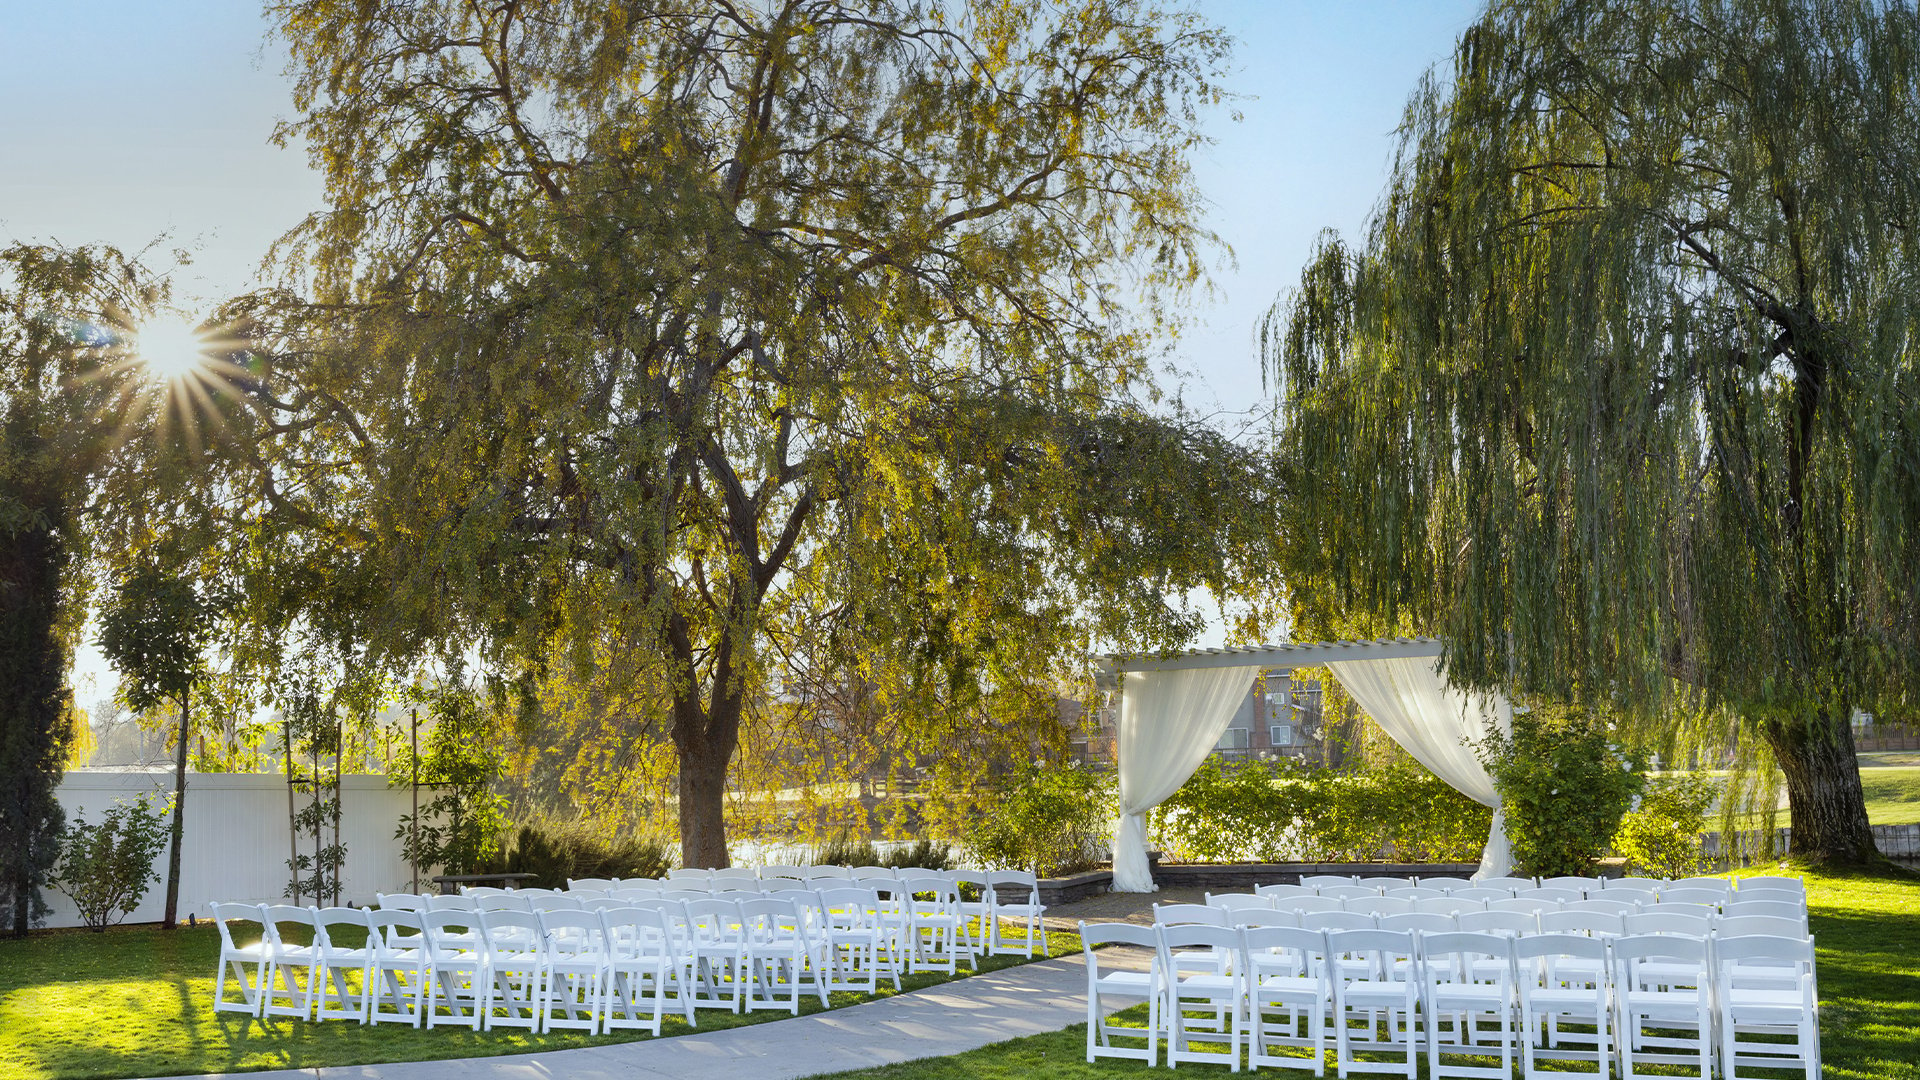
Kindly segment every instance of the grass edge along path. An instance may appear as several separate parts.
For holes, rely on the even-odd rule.
[[[499,1056],[641,1041],[653,1038],[639,1031],[593,1036],[577,1031],[541,1035],[513,1029],[477,1032],[455,1026],[419,1030],[399,1024],[361,1025],[351,1021],[262,1020],[210,1009],[219,939],[211,923],[166,933],[155,926],[120,927],[99,935],[81,930],[41,931],[23,940],[0,940],[0,1076],[10,1080],[109,1080],[140,1076],[171,1076]],[[737,1014],[702,1009],[697,1029],[669,1014],[661,1038],[788,1019],[785,1010]],[[879,994],[835,993],[830,998],[833,1009],[892,996],[896,991],[885,985]],[[1055,956],[1081,951],[1076,933],[1048,932],[1049,951]],[[903,976],[901,993],[951,981],[944,973]],[[1030,962],[1018,956],[981,957],[981,971],[994,971]],[[816,996],[802,995],[802,1016],[823,1012]]]
[[[1770,872],[1804,873],[1808,887],[1811,929],[1816,939],[1825,1077],[1837,1080],[1920,1080],[1920,875],[1875,876],[1753,869],[1731,877]],[[1176,1073],[1163,1063],[1151,1070],[1142,1062],[1105,1060],[1089,1065],[1085,1059],[1086,1029],[1083,1023],[1059,1032],[1016,1039],[961,1054],[812,1078],[820,1080],[1079,1080],[1126,1076],[1229,1075],[1223,1067],[1187,1065]],[[1654,1075],[1688,1075],[1683,1071],[1654,1066],[1646,1071]],[[1307,1075],[1293,1070],[1262,1070],[1277,1076]],[[1785,1077],[1800,1073],[1775,1072],[1769,1075]],[[1329,1054],[1327,1076],[1335,1075]]]

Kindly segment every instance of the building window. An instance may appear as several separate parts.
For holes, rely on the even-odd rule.
[[[1250,731],[1246,728],[1229,727],[1224,731],[1217,748],[1222,749],[1247,749],[1250,745]]]
[[[1282,746],[1289,746],[1293,744],[1293,726],[1289,724],[1275,724],[1270,726],[1269,738],[1270,744],[1277,747]]]

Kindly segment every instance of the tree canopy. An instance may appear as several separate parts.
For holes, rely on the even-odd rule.
[[[229,430],[247,464],[248,559],[276,567],[303,619],[354,627],[373,662],[478,646],[493,671],[532,686],[556,671],[653,690],[633,723],[660,721],[676,745],[683,856],[690,865],[725,865],[722,795],[745,700],[775,691],[781,635],[829,642],[851,670],[894,657],[933,695],[977,696],[1046,676],[1067,647],[1099,635],[1141,644],[1184,639],[1198,621],[1165,599],[1203,585],[1225,593],[1264,546],[1269,516],[1261,458],[1155,397],[1150,365],[1179,323],[1173,301],[1201,280],[1208,245],[1187,166],[1229,42],[1194,15],[1141,2],[1003,3],[795,0],[766,4],[306,0],[271,9],[292,52],[298,114],[283,134],[304,142],[327,180],[328,206],[283,244],[289,288],[236,302],[225,315],[246,342],[238,391],[252,406]]]
[[[1687,687],[1736,710],[1766,738],[1786,774],[1797,852],[1847,861],[1874,857],[1848,727],[1851,711],[1903,708],[1920,674],[1920,369],[1915,350],[1920,168],[1920,24],[1909,5],[1853,0],[1512,1],[1495,3],[1460,39],[1451,71],[1433,73],[1411,99],[1389,187],[1360,247],[1329,240],[1265,327],[1270,370],[1285,389],[1278,433],[1286,478],[1304,491],[1290,579],[1306,622],[1349,606],[1384,624],[1413,624],[1444,636],[1455,680],[1656,711]]]

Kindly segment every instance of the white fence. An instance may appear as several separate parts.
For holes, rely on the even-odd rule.
[[[211,901],[279,902],[291,877],[287,864],[290,852],[287,781],[278,774],[188,774],[179,911],[183,923],[190,913],[204,918]],[[342,778],[340,842],[346,849],[342,880],[342,899],[371,904],[376,892],[407,891],[412,872],[394,835],[402,816],[412,811],[410,789],[388,787],[387,777],[351,775]],[[109,772],[69,771],[55,793],[70,819],[81,810],[93,825],[114,802],[151,792],[163,798],[172,791],[172,772]],[[164,847],[154,866],[160,876],[127,922],[157,922],[163,916],[167,854]],[[49,928],[82,924],[70,899],[56,890],[48,890]],[[311,833],[301,836],[301,853],[312,855]],[[305,806],[308,796],[303,790],[296,794],[296,806]],[[422,889],[431,871],[422,868]],[[331,843],[331,825],[322,834]]]

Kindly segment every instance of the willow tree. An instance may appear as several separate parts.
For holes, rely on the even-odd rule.
[[[1796,855],[1842,863],[1875,859],[1848,722],[1853,711],[1900,707],[1920,677],[1920,367],[1915,354],[1920,276],[1920,25],[1910,7],[1850,0],[1599,3],[1538,0],[1495,4],[1460,40],[1450,78],[1431,76],[1411,99],[1389,188],[1358,251],[1331,240],[1268,321],[1268,358],[1286,388],[1279,436],[1290,479],[1311,487],[1293,547],[1306,610],[1342,607],[1445,635],[1454,679],[1577,698],[1660,716],[1680,695],[1726,706],[1766,742],[1785,775]]]
[[[230,432],[254,466],[253,498],[276,529],[371,576],[362,623],[382,655],[476,644],[495,673],[534,685],[559,666],[656,690],[677,757],[678,816],[687,864],[726,865],[723,795],[746,701],[778,688],[765,630],[791,611],[789,588],[843,588],[821,637],[910,654],[953,689],[984,686],[1046,644],[1112,630],[1129,640],[1172,640],[1194,628],[1163,596],[1223,578],[1231,554],[1260,544],[1257,461],[1201,425],[1151,403],[1150,363],[1176,321],[1169,301],[1198,281],[1207,244],[1187,164],[1228,43],[1194,16],[1138,2],[1005,3],[791,0],[767,4],[308,0],[273,8],[291,50],[298,114],[287,126],[325,176],[329,206],[288,239],[289,292],[250,298],[227,313],[248,340],[253,421]]]

